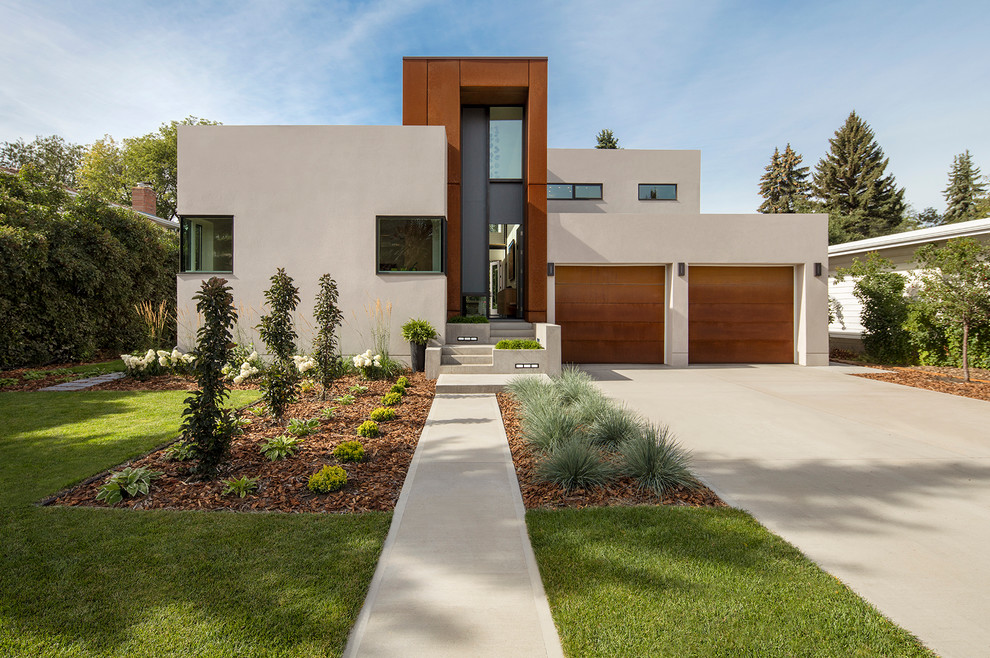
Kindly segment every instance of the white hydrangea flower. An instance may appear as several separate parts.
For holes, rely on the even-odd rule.
[[[243,375],[236,375],[233,380],[234,384],[240,385],[244,380],[244,379]]]

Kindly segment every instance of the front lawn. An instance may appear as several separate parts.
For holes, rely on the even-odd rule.
[[[646,506],[527,512],[527,525],[553,614],[567,656],[928,656],[933,655],[908,633],[891,623],[836,579],[825,572],[743,512],[734,509]]]
[[[0,393],[0,553],[0,656],[142,656],[339,655],[362,603],[390,522],[391,514],[331,515],[244,514],[35,507],[33,502],[175,437],[186,392],[108,392]],[[257,397],[256,391],[234,391],[231,404],[242,405]]]

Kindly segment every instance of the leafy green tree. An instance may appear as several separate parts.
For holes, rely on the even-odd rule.
[[[230,287],[225,278],[212,277],[203,283],[199,293],[193,297],[197,304],[197,310],[203,317],[203,324],[197,331],[197,347],[194,368],[199,387],[193,394],[186,398],[181,429],[183,435],[193,446],[198,463],[195,469],[202,477],[213,477],[228,452],[235,429],[233,414],[222,406],[229,394],[223,369],[231,357],[232,329],[237,319]]]
[[[614,136],[611,130],[603,129],[596,136],[597,143],[595,147],[597,149],[618,149],[619,147],[617,139]]]
[[[944,218],[934,207],[927,207],[919,213],[918,212],[917,221],[921,227],[930,227],[940,225],[944,223]]]
[[[970,381],[969,364],[969,334],[973,327],[985,324],[990,320],[990,248],[971,238],[949,240],[942,248],[930,243],[916,250],[916,258],[921,268],[919,296],[920,303],[925,304],[942,324],[959,324],[962,329],[962,363],[965,381]]]
[[[37,136],[31,143],[20,139],[13,142],[0,142],[0,166],[12,169],[19,170],[26,165],[30,165],[47,180],[69,188],[77,187],[76,172],[86,150],[84,146],[68,142],[58,135],[52,135],[47,137]]]
[[[858,239],[888,234],[901,224],[905,210],[904,189],[896,187],[893,175],[884,175],[889,161],[876,141],[873,130],[853,111],[844,124],[830,141],[830,151],[818,162],[813,178],[813,193],[828,213],[841,223],[843,231]]]
[[[955,156],[949,175],[948,185],[943,192],[948,207],[944,215],[944,223],[955,223],[979,218],[980,200],[986,194],[987,188],[980,176],[980,169],[973,164],[971,154],[967,150],[963,153]]]
[[[764,213],[795,213],[807,197],[810,187],[807,180],[809,168],[799,166],[802,161],[802,156],[796,153],[788,142],[782,155],[777,147],[760,181],[760,194],[765,199],[757,211]]]
[[[296,396],[298,380],[292,359],[297,335],[293,327],[292,314],[296,309],[300,300],[298,288],[294,286],[292,278],[288,276],[283,268],[278,268],[276,274],[271,277],[271,286],[264,294],[270,309],[269,313],[261,317],[261,322],[258,328],[260,336],[275,361],[266,371],[262,386],[266,402],[273,416],[281,420],[287,407]]]
[[[905,296],[906,280],[904,276],[893,271],[894,267],[892,262],[871,251],[864,262],[856,258],[850,268],[842,268],[837,271],[835,281],[842,282],[846,276],[856,277],[853,294],[863,304],[860,316],[863,328],[862,339],[866,352],[882,363],[906,363],[912,359],[913,353],[910,340],[904,326],[908,318],[910,303]]]
[[[149,182],[157,195],[157,215],[164,218],[174,218],[177,201],[177,137],[178,127],[184,125],[217,125],[219,123],[191,116],[181,120],[162,124],[157,131],[118,142],[108,135],[93,144],[84,157],[78,173],[79,185],[105,201],[125,205],[129,205],[131,189],[139,182]]]
[[[321,384],[321,399],[325,399],[329,388],[333,381],[341,372],[341,360],[337,341],[336,330],[342,322],[343,314],[338,304],[338,292],[336,283],[330,274],[325,274],[319,279],[320,290],[317,296],[314,314],[318,327],[318,333],[314,342],[314,357],[316,368]]]

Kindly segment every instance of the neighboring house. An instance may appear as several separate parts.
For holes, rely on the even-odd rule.
[[[452,314],[484,314],[494,319],[559,324],[563,361],[687,364],[720,362],[827,363],[826,296],[827,216],[821,215],[700,214],[700,152],[694,151],[547,149],[547,58],[405,58],[403,62],[403,126],[179,126],[178,177],[183,271],[178,276],[180,343],[191,346],[196,325],[193,298],[205,278],[215,273],[229,280],[241,309],[240,338],[258,341],[253,329],[264,306],[263,293],[277,267],[285,267],[302,291],[298,325],[305,348],[313,336],[312,308],[319,276],[329,272],[337,281],[347,322],[340,332],[342,352],[355,354],[372,346],[367,309],[378,300],[392,303],[393,355],[408,355],[396,328],[409,317],[423,317],[441,329]]]
[[[829,295],[839,302],[840,313],[829,327],[830,348],[859,352],[863,351],[861,336],[863,329],[860,320],[862,306],[853,293],[855,282],[852,277],[846,277],[843,282],[836,283],[835,276],[838,269],[850,267],[855,259],[865,261],[869,253],[875,252],[893,263],[896,271],[913,279],[918,267],[914,257],[916,250],[926,244],[944,245],[949,239],[970,237],[985,243],[990,243],[990,218],[943,225],[829,246]]]

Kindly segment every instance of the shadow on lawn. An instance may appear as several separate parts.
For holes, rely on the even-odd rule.
[[[125,653],[136,644],[141,653],[179,655],[201,651],[225,654],[266,652],[322,655],[339,651],[362,603],[391,515],[305,516],[31,508],[1,520],[3,535],[13,538],[0,548],[5,574],[0,589],[0,607],[18,637],[44,638],[45,647],[78,646],[91,653]]]

